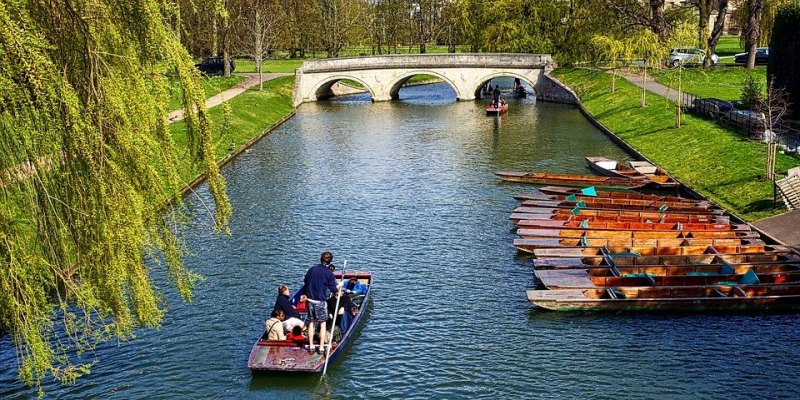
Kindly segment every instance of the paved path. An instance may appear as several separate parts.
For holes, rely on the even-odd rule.
[[[206,107],[210,109],[242,93],[248,89],[258,84],[259,78],[257,73],[241,73],[235,75],[244,76],[246,79],[235,86],[207,99],[206,102]],[[184,116],[183,113],[183,109],[179,110],[176,110],[168,114],[168,120],[169,124],[182,120]],[[293,75],[290,73],[263,73],[262,76],[264,82],[279,77]]]
[[[647,86],[647,90],[653,93],[657,94],[670,100],[676,102],[678,98],[677,90],[654,81],[652,76],[648,74]],[[631,83],[639,87],[643,87],[643,75],[637,73],[629,70],[620,70],[619,75]]]

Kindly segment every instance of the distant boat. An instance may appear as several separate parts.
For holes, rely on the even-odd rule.
[[[500,102],[499,106],[496,106],[492,103],[486,106],[486,114],[489,115],[499,115],[507,112],[508,108],[508,104],[504,102]]]
[[[582,197],[598,197],[640,199],[656,201],[663,201],[682,202],[703,204],[707,207],[710,203],[709,201],[692,199],[674,196],[669,196],[646,194],[642,194],[634,192],[626,192],[612,191],[596,190],[592,187],[578,188],[571,187],[545,186],[537,189],[542,193],[561,196],[576,195],[579,199]],[[526,195],[514,196],[518,200],[523,200]]]
[[[510,171],[503,171],[494,173],[504,181],[549,185],[573,186],[582,187],[591,186],[600,188],[620,190],[626,190],[633,189],[645,186],[649,182],[644,179],[630,179],[591,175],[557,174],[559,173],[530,173]]]
[[[526,89],[522,86],[520,86],[515,89],[514,88],[513,94],[515,98],[519,99],[523,99],[527,98],[528,93]]]
[[[322,371],[325,365],[325,354],[309,353],[305,344],[288,341],[282,341],[266,340],[267,331],[254,344],[248,359],[248,368],[252,371],[268,371],[317,373]],[[350,323],[338,343],[334,343],[329,358],[328,363],[332,362],[341,354],[352,339],[355,331],[359,328],[367,307],[373,281],[372,274],[368,272],[346,272],[344,276],[345,281],[354,276],[367,286],[366,293],[353,299],[359,310]],[[292,304],[297,304],[300,296],[299,290],[291,299]],[[305,319],[307,312],[302,310],[298,310]],[[337,278],[341,278],[341,274],[336,273]]]
[[[663,188],[670,187],[676,187],[680,184],[662,169],[646,161],[629,161],[629,165],[634,169],[645,176],[645,177],[658,186]]]

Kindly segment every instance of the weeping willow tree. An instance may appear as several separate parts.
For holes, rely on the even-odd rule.
[[[131,338],[134,327],[158,327],[165,309],[152,283],[146,258],[158,259],[183,297],[188,300],[197,276],[183,267],[179,243],[173,231],[175,212],[162,217],[164,204],[183,185],[177,173],[177,153],[165,121],[169,79],[180,80],[190,139],[186,150],[188,158],[204,167],[216,205],[215,218],[218,230],[225,230],[231,210],[215,160],[210,137],[211,124],[192,61],[168,26],[171,6],[166,0],[0,0],[0,203],[0,334],[11,335],[18,351],[19,375],[27,384],[41,388],[43,378],[50,375],[66,383],[89,371],[81,355],[103,340]]]

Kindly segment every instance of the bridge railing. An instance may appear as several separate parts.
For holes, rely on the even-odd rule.
[[[460,53],[456,54],[389,55],[368,57],[359,57],[304,61],[302,71],[308,73],[315,73],[372,69],[423,68],[514,68],[547,69],[553,67],[552,57],[548,54],[495,53]]]

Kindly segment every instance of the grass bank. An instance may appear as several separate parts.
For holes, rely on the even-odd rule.
[[[772,209],[773,190],[772,183],[759,180],[764,174],[766,147],[761,143],[748,140],[745,136],[722,127],[711,121],[685,114],[681,129],[674,129],[675,105],[662,97],[648,93],[648,107],[643,109],[639,103],[639,88],[623,80],[617,80],[617,93],[609,94],[611,85],[610,76],[598,71],[583,69],[557,69],[552,75],[572,88],[579,96],[586,110],[613,132],[626,142],[689,186],[748,221],[753,221],[784,212],[782,208]],[[775,170],[785,172],[789,168],[800,164],[800,159],[794,156],[779,154]]]
[[[294,73],[296,69],[302,65],[303,61],[302,59],[270,59],[262,61],[262,73]],[[256,73],[255,64],[253,59],[237,58],[235,61],[235,73]]]
[[[735,66],[719,66],[706,69],[699,67],[688,67],[681,70],[683,91],[701,97],[713,97],[725,100],[736,100],[741,98],[742,83],[748,75],[752,74],[760,79],[766,85],[766,66],[758,66],[752,70],[748,70],[741,66]],[[672,88],[678,88],[679,69],[672,68],[668,69],[653,70],[652,75],[657,82]]]
[[[228,132],[222,132],[225,106],[214,107],[209,111],[213,122],[213,140],[216,159],[220,160],[229,154],[230,143],[234,142],[237,148],[259,135],[266,129],[290,114],[293,110],[292,99],[292,94],[294,83],[294,77],[282,77],[265,82],[263,91],[259,91],[257,87],[252,88],[228,101],[230,105],[230,128]],[[178,156],[180,165],[179,174],[184,181],[189,182],[200,174],[200,166],[190,164],[188,155],[182,151]],[[176,144],[176,149],[185,149],[187,140],[185,123],[179,122],[170,125],[170,129]]]

